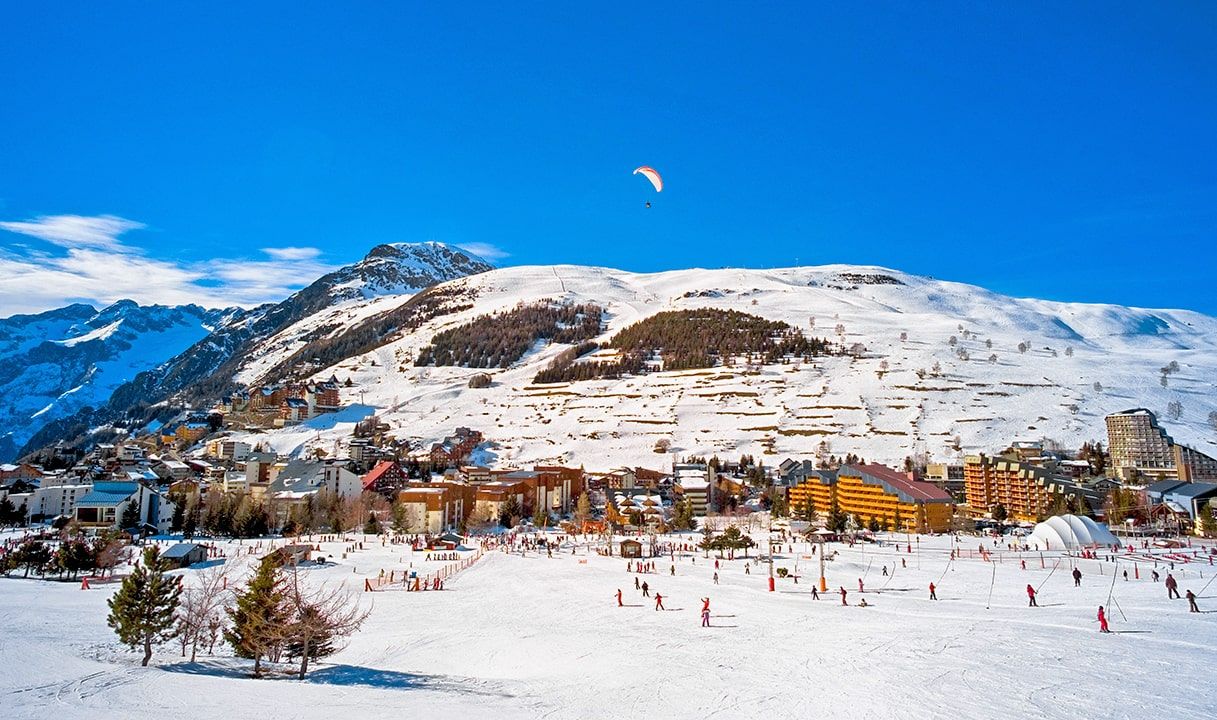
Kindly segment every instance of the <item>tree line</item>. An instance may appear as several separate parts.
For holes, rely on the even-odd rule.
[[[664,370],[704,369],[731,363],[737,357],[747,357],[750,362],[772,365],[790,357],[809,358],[839,351],[829,340],[805,337],[800,330],[780,321],[773,321],[735,310],[700,308],[662,312],[623,329],[608,342],[607,346],[621,351],[617,358],[611,361],[578,363],[576,359],[596,348],[585,346],[560,355],[535,377],[537,383],[565,382],[640,374],[646,371],[650,361],[658,357]]]
[[[475,368],[506,368],[521,358],[540,341],[574,344],[593,339],[601,332],[603,309],[595,304],[559,304],[544,301],[520,305],[506,312],[479,316],[469,323],[437,333],[429,345],[421,349],[415,361],[415,366],[457,366]]]

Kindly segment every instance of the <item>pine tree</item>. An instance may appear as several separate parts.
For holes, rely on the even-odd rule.
[[[369,512],[368,517],[365,523],[363,530],[364,533],[370,535],[379,535],[381,532],[381,526],[375,512]]]
[[[140,526],[141,509],[139,501],[129,501],[125,507],[121,516],[120,527],[123,530]]]
[[[0,526],[5,526],[17,523],[16,515],[17,509],[9,498],[6,495],[0,502]]]
[[[1217,511],[1217,501],[1211,500],[1206,504],[1204,512],[1201,515],[1201,522],[1200,526],[1202,534],[1207,537],[1212,537],[1217,536],[1217,515],[1213,514]]]
[[[283,631],[289,620],[283,581],[276,563],[269,558],[261,562],[256,573],[250,579],[245,590],[237,593],[235,605],[225,609],[232,625],[224,631],[225,639],[232,647],[236,656],[255,660],[254,677],[260,676],[262,671],[261,663],[263,658],[271,655],[280,644]]]
[[[533,518],[533,525],[538,528],[543,528],[548,525],[549,517],[543,506],[538,503]]]
[[[123,643],[133,648],[142,645],[144,652],[142,665],[146,667],[152,655],[152,647],[173,638],[176,633],[174,615],[178,606],[181,589],[179,578],[166,575],[168,563],[160,558],[159,549],[153,545],[144,551],[142,564],[124,579],[119,590],[108,602],[110,610],[108,622]]]

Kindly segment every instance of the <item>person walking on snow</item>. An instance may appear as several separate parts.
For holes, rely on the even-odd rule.
[[[936,593],[936,586],[932,581],[929,585],[929,599],[934,600],[938,600]]]
[[[841,586],[839,592],[840,592],[842,605],[844,606],[848,605],[846,598],[847,598],[847,592],[843,586]]]
[[[1037,603],[1036,598],[1037,593],[1035,589],[1032,585],[1028,584],[1026,590],[1029,600],[1029,607],[1038,607]]]
[[[1197,605],[1196,600],[1196,595],[1189,589],[1186,593],[1186,597],[1189,603],[1189,612],[1198,613],[1200,612]]]
[[[665,610],[662,603],[662,595],[657,592],[655,596],[656,604],[656,608],[655,606],[656,611]]]
[[[617,598],[618,607],[623,607],[622,591],[619,588],[616,593],[616,600]]]
[[[701,627],[710,627],[710,612],[708,608],[703,608],[701,615],[702,622]]]
[[[819,597],[817,588],[813,585],[811,593],[812,595],[812,599],[815,600],[819,600],[820,598]]]
[[[1109,633],[1111,632],[1108,627],[1108,622],[1103,605],[1098,607],[1097,618],[1100,625],[1100,633]]]
[[[644,581],[641,585],[641,589],[644,597],[650,597],[649,592],[649,588],[648,583]]]
[[[1177,588],[1177,581],[1170,572],[1166,577],[1165,584],[1168,591],[1168,599],[1179,599],[1180,597]]]
[[[864,592],[864,588],[863,579],[859,577],[858,582],[859,591],[860,593]]]
[[[636,589],[640,589],[639,579],[636,575],[635,580],[635,587]]]
[[[713,576],[713,583],[716,585],[720,584],[719,583],[719,576],[717,572],[715,572]]]
[[[1080,587],[1082,574],[1079,568],[1075,567],[1072,572],[1072,575],[1075,583],[1075,587]]]

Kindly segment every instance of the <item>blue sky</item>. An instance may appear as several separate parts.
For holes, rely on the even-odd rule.
[[[840,262],[879,265],[982,285],[1008,294],[1217,311],[1212,280],[1217,261],[1217,3],[1023,3],[753,3],[623,4],[593,10],[580,4],[259,3],[257,8],[170,3],[9,3],[0,8],[0,94],[0,315],[83,300],[250,302],[277,298],[381,242],[434,240],[483,247],[500,264],[581,263],[644,271],[686,267],[763,267]],[[657,198],[631,170],[642,163],[660,168],[668,186]]]

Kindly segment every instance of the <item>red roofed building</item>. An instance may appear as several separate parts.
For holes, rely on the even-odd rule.
[[[398,463],[394,461],[385,460],[377,463],[372,470],[362,476],[362,487],[364,492],[376,492],[391,498],[403,487],[407,484],[408,480],[405,472]]]

